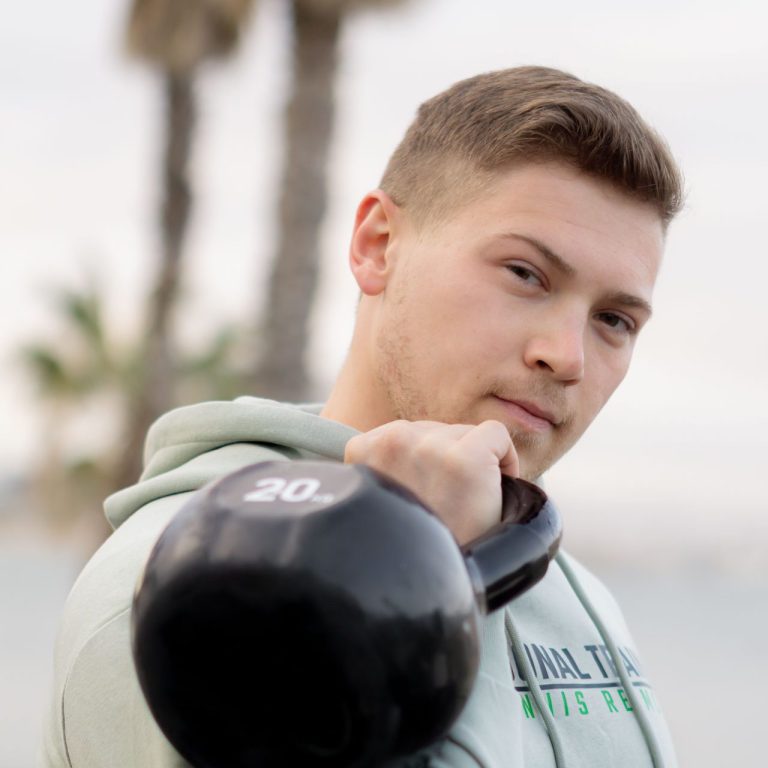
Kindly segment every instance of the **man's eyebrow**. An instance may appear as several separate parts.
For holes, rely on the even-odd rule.
[[[618,304],[627,307],[637,308],[645,312],[650,317],[652,314],[652,308],[649,302],[637,296],[623,292],[616,292],[606,296],[605,300],[610,304]]]
[[[522,234],[510,232],[499,235],[499,239],[513,239],[525,242],[537,250],[541,255],[561,272],[566,275],[571,276],[576,274],[575,268],[568,263],[543,243],[535,238]]]
[[[576,269],[546,245],[535,238],[517,233],[511,232],[499,235],[497,239],[511,239],[523,241],[534,248],[550,263],[562,273],[568,276],[576,275]],[[611,304],[615,303],[623,306],[636,308],[642,310],[650,317],[652,313],[652,308],[649,302],[635,295],[621,291],[606,295],[606,301]]]

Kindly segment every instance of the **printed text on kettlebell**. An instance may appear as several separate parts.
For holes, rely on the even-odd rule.
[[[284,478],[276,477],[262,478],[255,483],[256,489],[244,495],[242,500],[250,502],[272,502],[281,501],[289,503],[312,502],[324,504],[331,503],[335,496],[331,493],[319,493],[321,482],[315,478],[297,478],[289,481]]]

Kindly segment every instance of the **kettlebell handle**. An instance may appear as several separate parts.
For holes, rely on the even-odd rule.
[[[502,476],[502,520],[486,533],[461,547],[480,611],[487,613],[493,612],[536,584],[545,574],[550,561],[557,553],[562,533],[562,525],[559,513],[547,496],[538,486],[523,480]]]

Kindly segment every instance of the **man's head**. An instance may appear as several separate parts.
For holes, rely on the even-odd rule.
[[[508,426],[520,459],[522,477],[534,478],[551,466],[582,434],[626,374],[638,331],[649,318],[652,293],[662,253],[665,228],[681,201],[680,177],[664,145],[619,97],[554,71],[528,68],[472,78],[428,102],[391,160],[380,189],[366,196],[358,209],[350,256],[352,269],[363,295],[349,359],[328,404],[327,414],[365,430],[397,418],[471,424],[494,418]]]

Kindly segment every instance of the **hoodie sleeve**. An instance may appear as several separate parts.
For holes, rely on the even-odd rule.
[[[177,484],[170,492],[143,505],[129,516],[93,556],[75,583],[65,605],[54,654],[54,690],[44,729],[43,765],[47,768],[181,768],[187,764],[167,741],[155,723],[143,697],[134,669],[130,636],[131,605],[135,586],[153,546],[165,526],[194,491]],[[284,454],[264,446],[251,445],[245,464],[261,460],[286,459]],[[226,465],[209,453],[209,465],[220,475],[238,468],[237,464]],[[229,455],[230,446],[219,450]]]

